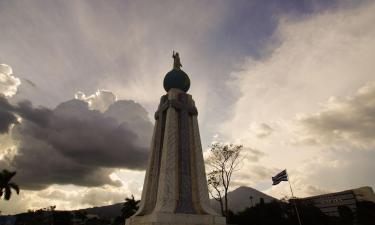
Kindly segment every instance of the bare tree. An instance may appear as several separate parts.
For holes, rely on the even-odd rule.
[[[222,183],[221,174],[219,171],[213,170],[207,174],[208,184],[209,189],[208,187],[209,192],[213,199],[214,199],[219,202],[221,211],[221,213],[224,217],[224,213],[223,198],[222,200],[224,191]]]
[[[237,170],[239,165],[242,161],[241,152],[243,149],[242,145],[227,144],[219,143],[215,143],[210,146],[210,154],[207,160],[207,164],[212,170],[208,174],[208,183],[210,195],[216,200],[220,203],[222,215],[227,217],[228,213],[228,197],[227,195],[233,173]]]

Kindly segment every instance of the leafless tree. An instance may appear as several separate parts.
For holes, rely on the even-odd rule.
[[[227,195],[233,173],[237,170],[242,160],[241,153],[243,149],[243,145],[227,144],[219,143],[215,143],[210,146],[210,152],[209,156],[206,161],[208,165],[211,169],[207,176],[210,195],[216,200],[220,203],[221,208],[221,212],[223,216],[228,216],[228,197]]]
[[[224,215],[223,196],[224,191],[220,176],[221,176],[220,172],[215,170],[213,170],[207,174],[208,184],[209,194],[210,192],[211,197],[220,203],[221,214]]]

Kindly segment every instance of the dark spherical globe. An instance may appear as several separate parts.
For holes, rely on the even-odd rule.
[[[184,71],[174,69],[169,72],[166,75],[164,79],[163,85],[165,90],[168,92],[171,88],[176,88],[186,92],[189,90],[190,86],[190,80],[188,76]]]

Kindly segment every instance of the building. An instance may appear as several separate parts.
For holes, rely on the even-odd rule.
[[[373,189],[367,186],[366,187],[362,187],[355,189],[332,193],[315,196],[304,198],[298,199],[298,204],[311,204],[318,208],[325,214],[329,216],[333,216],[337,217],[340,216],[339,211],[339,206],[345,206],[349,208],[355,217],[357,210],[357,203],[365,201],[375,202],[375,195]]]

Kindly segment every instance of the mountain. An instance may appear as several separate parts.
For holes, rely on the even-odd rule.
[[[258,204],[259,203],[261,198],[263,198],[265,203],[267,203],[272,201],[276,201],[278,200],[257,190],[253,188],[249,187],[242,186],[230,192],[228,192],[228,206],[230,210],[234,212],[238,212],[243,210],[247,207],[249,207],[253,204],[254,205]],[[211,206],[218,212],[220,212],[220,206],[219,202],[214,199],[211,199]],[[252,204],[251,203],[250,196],[252,196]]]
[[[114,218],[121,215],[121,210],[123,206],[123,203],[116,203],[116,204],[104,206],[95,207],[77,210],[78,211],[84,211],[88,213],[86,214],[93,214],[97,215],[101,218],[108,218],[106,219]]]
[[[242,210],[251,205],[250,198],[248,197],[253,196],[253,205],[259,203],[262,197],[266,203],[277,200],[276,199],[261,192],[253,188],[247,187],[242,186],[228,193],[229,205],[230,210],[234,212],[238,212]],[[111,205],[82,209],[78,211],[85,211],[89,214],[95,214],[102,218],[113,218],[121,214],[121,210],[123,203],[119,203]],[[220,207],[219,203],[215,200],[211,198],[211,206],[218,212],[220,212]]]

